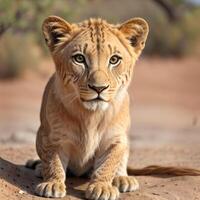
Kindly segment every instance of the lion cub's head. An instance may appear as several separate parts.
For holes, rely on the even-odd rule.
[[[91,19],[78,24],[70,24],[60,17],[50,16],[43,22],[43,31],[46,42],[52,54],[56,67],[56,72],[63,83],[67,88],[70,84],[73,89],[73,91],[86,108],[91,110],[102,109],[106,109],[111,101],[118,99],[122,99],[128,85],[131,79],[134,64],[144,47],[148,32],[148,25],[145,20],[138,18],[133,18],[120,25],[116,25],[110,24],[101,19]]]

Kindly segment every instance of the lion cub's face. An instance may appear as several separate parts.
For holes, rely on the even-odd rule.
[[[65,85],[71,84],[74,88],[74,92],[87,109],[96,110],[97,108],[104,109],[108,107],[109,103],[116,99],[122,98],[123,94],[127,87],[131,79],[134,63],[144,47],[144,46],[148,32],[148,25],[144,20],[137,18],[130,20],[119,26],[111,25],[100,19],[92,19],[79,24],[69,24],[62,19],[54,16],[46,18],[43,25],[43,30],[46,41],[52,53],[56,66],[57,72]]]

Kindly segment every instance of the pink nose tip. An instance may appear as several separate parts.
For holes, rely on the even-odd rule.
[[[109,87],[109,85],[105,86],[97,86],[88,84],[88,87],[93,90],[97,92],[98,94],[105,90]]]

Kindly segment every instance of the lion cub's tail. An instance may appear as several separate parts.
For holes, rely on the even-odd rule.
[[[136,169],[129,167],[127,169],[129,175],[137,175],[141,176],[150,175],[163,175],[180,176],[187,176],[185,175],[192,176],[200,176],[200,170],[191,168],[179,167],[171,167],[165,166],[167,167],[155,165],[150,165],[152,166],[143,167],[145,168]]]

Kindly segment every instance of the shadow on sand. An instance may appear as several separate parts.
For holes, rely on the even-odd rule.
[[[34,172],[33,170],[25,168],[25,166],[23,165],[17,165],[1,158],[0,159],[0,178],[3,179],[11,184],[16,186],[21,190],[26,192],[31,195],[35,196],[34,189],[36,185],[42,181],[42,179],[35,177]],[[81,178],[83,179],[72,177],[74,178],[70,177],[66,180],[68,196],[75,197],[83,199],[84,197],[84,192],[86,187],[86,183],[89,181],[86,179]]]

